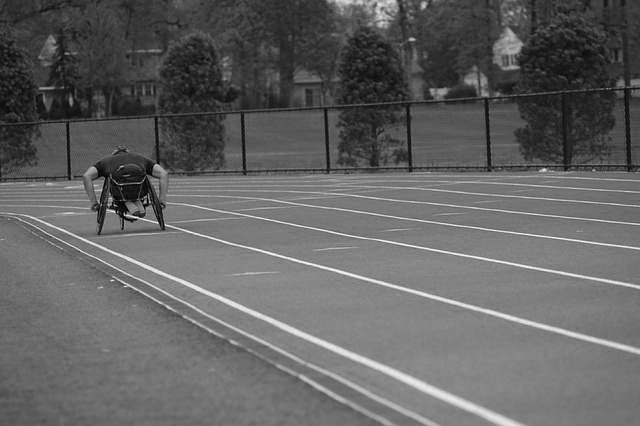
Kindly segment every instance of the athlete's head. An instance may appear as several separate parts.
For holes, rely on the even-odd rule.
[[[117,146],[112,153],[112,155],[115,155],[123,152],[128,153],[130,152],[129,148],[125,145],[123,144],[121,144]]]

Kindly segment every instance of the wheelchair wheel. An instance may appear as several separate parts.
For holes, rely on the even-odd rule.
[[[99,208],[97,214],[97,234],[100,235],[102,230],[106,215],[106,211],[108,206],[109,193],[110,189],[110,182],[109,178],[105,178],[105,179],[99,202]]]
[[[154,188],[153,184],[147,179],[149,201],[153,208],[153,210],[159,225],[162,230],[165,230],[165,226],[163,214],[163,210],[158,197]]]

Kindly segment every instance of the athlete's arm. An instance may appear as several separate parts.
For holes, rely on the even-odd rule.
[[[87,170],[83,176],[83,182],[85,190],[89,198],[91,205],[91,209],[96,212],[99,207],[99,203],[97,201],[93,184],[93,181],[99,177],[98,170],[94,166],[90,166]]]
[[[166,207],[166,200],[168,189],[169,178],[168,172],[164,168],[157,164],[155,164],[152,171],[152,176],[159,179],[159,201],[163,208]]]

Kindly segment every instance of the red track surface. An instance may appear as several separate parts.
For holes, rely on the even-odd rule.
[[[98,269],[85,280],[103,288],[122,287],[121,282],[103,283],[104,271],[210,332],[228,339],[364,415],[331,409],[341,420],[308,416],[304,424],[362,424],[372,420],[388,424],[467,425],[631,425],[640,419],[640,176],[629,173],[409,174],[225,177],[172,179],[164,233],[151,217],[120,230],[115,215],[108,215],[102,235],[95,235],[95,214],[91,214],[80,182],[0,184],[0,216],[21,225]],[[9,243],[20,234],[4,219],[0,223],[0,260],[7,265],[16,248]],[[169,335],[180,324],[147,321],[137,318],[151,334]],[[298,413],[314,409],[303,405],[332,404],[319,396],[303,396],[292,402]],[[182,345],[224,345],[217,338],[184,337]],[[116,290],[94,294],[91,303],[119,303]],[[37,260],[57,277],[59,262],[54,254]],[[258,415],[243,409],[245,417],[213,424],[250,424]],[[62,414],[44,400],[41,405],[54,417]],[[176,398],[189,400],[187,386],[179,387]],[[268,414],[271,424],[283,424],[277,412]],[[296,381],[271,387],[280,390],[301,385]],[[168,343],[159,336],[148,352]],[[0,398],[0,407],[11,407],[11,398]],[[25,368],[15,355],[11,368]],[[192,409],[194,423],[205,417]],[[0,395],[12,394],[2,382]],[[17,346],[21,333],[11,334]],[[10,319],[26,313],[3,314]],[[143,373],[136,383],[146,383]],[[174,371],[171,381],[182,377]]]

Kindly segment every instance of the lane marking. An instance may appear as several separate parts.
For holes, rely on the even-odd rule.
[[[401,232],[405,231],[418,230],[422,228],[415,227],[413,228],[399,228],[389,229],[381,231],[382,232]]]
[[[258,275],[275,274],[279,274],[279,272],[273,271],[258,271],[256,272],[248,272],[232,274],[226,275],[229,276],[251,276]]]
[[[180,234],[180,231],[163,231],[161,232],[130,232],[119,234],[105,235],[101,235],[101,239],[127,238],[130,237],[139,237],[152,236],[172,234]]]
[[[278,203],[294,204],[297,206],[327,210],[331,210],[393,219],[397,220],[429,224],[450,227],[496,233],[551,240],[615,248],[630,250],[640,251],[640,247],[584,240],[521,232],[501,230],[492,228],[487,228],[461,224],[434,221],[423,219],[410,218],[356,210],[333,207],[295,203],[289,201],[250,197],[245,197],[221,195],[213,195],[207,197],[240,198],[247,198]],[[182,205],[182,203],[171,203],[169,204]],[[226,211],[213,210],[213,211],[226,212]],[[640,223],[637,224],[631,223],[633,225],[640,225]],[[395,200],[385,200],[389,202]],[[481,209],[484,210],[493,210],[491,209]],[[374,197],[365,197],[368,198],[376,198]]]
[[[239,212],[248,211],[269,210],[284,209],[291,208],[289,207],[285,207],[279,206],[273,207],[260,207],[243,209],[234,210]]]
[[[283,225],[355,239],[393,245],[435,253],[496,264],[534,271],[547,273],[560,276],[630,288],[636,290],[640,290],[640,285],[621,281],[568,272],[507,261],[462,253],[399,242],[395,241],[344,233],[332,230],[297,224],[283,221],[240,213],[224,211],[200,206],[181,203],[171,203],[174,204],[197,209],[208,210],[220,213],[236,214],[242,216],[253,219],[275,223]],[[212,237],[203,236],[212,240],[239,247],[248,248],[248,247],[229,242]],[[175,227],[174,228],[188,232],[194,235],[201,235],[194,232]],[[271,253],[257,248],[254,250],[266,253]]]
[[[329,247],[327,248],[315,249],[312,251],[317,252],[328,251],[343,250],[347,250],[358,249],[358,247]]]
[[[534,188],[555,189],[575,191],[582,191],[605,192],[617,193],[640,194],[640,191],[631,190],[613,189],[592,188],[576,187],[555,186],[549,185],[530,184],[518,183],[505,182],[483,181],[480,182],[476,181],[462,181],[458,183],[469,184],[489,185],[508,186],[516,186]]]
[[[204,311],[192,304],[160,288],[115,266],[100,258],[82,250],[78,247],[50,233],[18,216],[10,216],[34,228],[65,245],[74,249],[86,256],[104,264],[123,275],[142,283],[169,298],[187,307],[198,314],[227,328],[273,351],[281,354],[302,366],[307,367],[333,379],[372,400],[425,426],[441,426],[441,425],[414,412],[361,386],[338,374],[312,363],[307,358],[303,359],[265,340]],[[243,345],[195,319],[183,314],[165,302],[160,300],[137,286],[124,281],[113,275],[109,282],[120,281],[125,287],[129,287],[168,309],[179,314],[185,319],[202,328],[208,332],[225,340],[267,361],[278,368],[305,382],[339,402],[346,405],[386,426],[396,426],[395,422],[389,420],[373,412],[354,401],[348,399],[321,384],[317,381],[286,366],[279,362],[269,358],[256,349],[254,345]],[[52,241],[44,240],[62,250],[66,250]],[[47,226],[52,226],[45,222]]]
[[[356,189],[369,189],[377,191],[396,190],[407,190],[448,193],[467,195],[482,196],[498,198],[509,198],[530,200],[551,201],[570,203],[621,207],[640,208],[639,204],[628,204],[601,202],[584,200],[576,200],[556,198],[533,197],[513,195],[457,191],[425,187],[404,187],[382,186],[357,186]],[[248,192],[259,193],[263,192],[272,193],[276,192],[283,193],[317,194],[336,195],[341,195],[347,197],[357,197],[368,198],[365,196],[361,196],[355,194],[331,192],[313,191],[284,190],[278,189],[261,190],[241,189],[224,189],[216,188],[215,192],[231,192],[235,193],[242,192]],[[411,202],[420,204],[448,206],[462,208],[475,208],[472,207],[448,204],[409,200],[395,200],[399,202]],[[187,196],[198,197],[192,192],[211,192],[210,188],[209,190],[193,190],[190,195],[176,194],[178,196]]]
[[[29,215],[1,212],[0,213],[15,217],[25,217],[54,229],[64,234],[162,277],[175,282],[271,325],[285,332],[378,372],[423,393],[488,421],[498,426],[525,426],[523,424],[477,404],[428,383],[401,371],[349,350],[305,332],[292,326],[211,291],[205,289],[188,281],[172,275],[125,255],[102,246],[64,229]],[[266,251],[214,238],[207,238],[229,245],[267,254]],[[306,262],[271,253],[271,255],[285,259],[290,259],[299,263],[314,265]],[[187,230],[181,231],[203,237],[207,237]],[[356,277],[358,275],[341,272],[345,275]],[[64,243],[74,247],[70,244],[56,237],[52,236]],[[334,269],[324,267],[320,269]],[[182,229],[171,226],[176,229]]]
[[[195,219],[189,220],[173,221],[170,223],[175,224],[177,223],[182,224],[186,223],[207,222],[217,221],[232,220],[239,220],[239,218],[235,217],[231,217],[227,218],[211,218]]]
[[[640,348],[633,346],[553,326],[486,308],[481,307],[452,299],[367,277],[346,271],[298,259],[265,250],[228,241],[169,225],[168,226],[192,235],[234,247],[240,248],[311,267],[399,291],[425,298],[508,321],[582,341],[640,356]],[[601,279],[573,274],[565,273],[561,275],[571,276],[575,278],[590,279],[597,281],[608,282],[612,280]],[[449,253],[462,257],[467,257],[482,260],[480,257],[464,255],[432,249],[426,249],[433,252]],[[352,236],[353,238],[380,242],[386,242],[375,238]],[[422,248],[418,246],[393,242],[388,243],[414,248]],[[636,285],[627,283],[618,283],[635,289],[640,288]],[[349,235],[326,230],[319,231],[345,236]],[[291,224],[289,225],[313,230],[318,229],[299,225]],[[276,220],[254,217],[258,219],[287,224]],[[544,272],[551,271],[540,268],[530,267],[529,269],[540,270]],[[195,208],[208,209],[203,207],[187,205]],[[494,261],[501,264],[508,264],[508,262]]]

